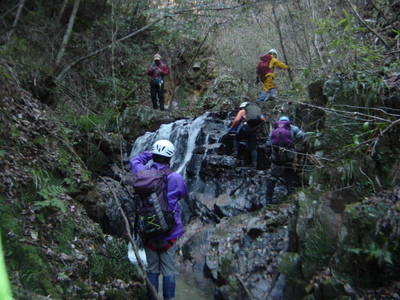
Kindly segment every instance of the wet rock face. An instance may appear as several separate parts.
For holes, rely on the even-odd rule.
[[[279,278],[278,265],[277,257],[287,248],[287,231],[280,226],[280,217],[284,216],[283,210],[269,211],[262,209],[256,212],[244,214],[229,218],[223,218],[220,223],[216,226],[214,234],[210,243],[210,249],[206,256],[205,271],[217,284],[215,299],[263,299],[264,295],[270,292],[273,298],[278,299],[282,297],[282,289],[278,287],[282,284],[283,277]]]
[[[258,141],[258,168],[249,167],[250,155],[244,142],[239,147],[239,158],[232,157],[234,134],[227,134],[227,125],[229,119],[226,114],[210,114],[204,119],[189,160],[186,165],[184,175],[190,195],[180,202],[181,214],[185,230],[183,237],[178,241],[179,251],[177,266],[181,275],[195,276],[200,280],[210,279],[217,285],[215,299],[244,299],[248,298],[261,299],[268,292],[280,299],[284,277],[278,274],[278,257],[288,245],[288,230],[284,227],[291,213],[289,208],[280,208],[275,211],[265,210],[265,194],[269,163],[265,153],[265,144],[266,136],[260,133]],[[121,227],[121,217],[114,204],[109,204],[105,213],[111,226],[107,227],[110,233],[124,234],[117,229]],[[120,189],[118,196],[125,211],[129,212],[129,191]],[[275,196],[276,202],[282,202],[286,191],[282,184],[277,183]],[[127,163],[123,177],[128,187],[129,167]],[[185,141],[191,137],[186,126],[182,133],[185,138],[178,141]],[[114,177],[121,175],[121,171],[116,170]],[[183,150],[187,145],[182,147],[180,156],[184,156]],[[195,123],[181,122],[183,126]],[[176,147],[181,148],[177,142]]]
[[[234,134],[227,134],[221,131],[221,126],[216,130],[221,121],[215,115],[204,127],[196,142],[200,145],[194,148],[192,157],[186,168],[186,182],[191,195],[181,202],[182,217],[185,225],[185,233],[179,242],[182,250],[178,260],[180,273],[200,273],[213,280],[216,286],[215,299],[244,299],[249,298],[262,299],[267,292],[277,299],[282,298],[284,276],[279,276],[278,267],[278,257],[288,246],[288,230],[284,227],[291,213],[289,208],[280,208],[275,211],[266,211],[265,206],[265,194],[269,163],[265,153],[265,137],[260,136],[258,148],[258,168],[249,167],[250,156],[244,143],[240,145],[239,158],[232,157]],[[282,201],[284,188],[279,183],[276,188],[276,197]]]

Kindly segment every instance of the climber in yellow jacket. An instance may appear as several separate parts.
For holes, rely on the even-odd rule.
[[[262,92],[258,100],[259,102],[263,102],[269,93],[269,100],[275,100],[275,86],[273,82],[274,76],[274,66],[283,69],[289,69],[289,66],[282,62],[277,59],[277,53],[275,49],[271,49],[267,54],[260,56],[260,61],[257,66],[256,70],[257,76],[257,82],[262,81],[263,85]]]

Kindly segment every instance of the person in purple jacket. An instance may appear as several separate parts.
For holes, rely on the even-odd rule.
[[[288,122],[290,129],[287,133],[287,137],[289,141],[289,145],[285,147],[275,144],[273,132],[272,130],[266,142],[266,148],[267,156],[271,162],[271,173],[267,180],[266,199],[266,205],[273,204],[273,196],[276,183],[283,177],[287,189],[287,193],[290,194],[293,190],[293,184],[294,172],[293,163],[295,156],[294,142],[302,139],[305,137],[305,133],[298,127],[290,123],[290,120],[288,116],[283,116],[278,119],[278,122]],[[285,136],[282,132],[282,137]],[[283,148],[286,148],[286,152]]]
[[[143,241],[148,265],[146,271],[151,282],[158,292],[158,278],[161,273],[163,277],[163,295],[164,299],[173,299],[175,295],[175,278],[176,274],[175,267],[175,259],[177,247],[175,243],[177,239],[181,237],[183,233],[183,227],[180,215],[180,209],[178,203],[179,200],[188,195],[187,188],[182,176],[175,172],[171,172],[167,178],[167,196],[170,210],[174,211],[175,215],[176,225],[175,229],[167,236],[160,236],[144,241]],[[171,159],[175,153],[175,147],[169,140],[159,140],[153,144],[151,151],[145,151],[134,157],[130,160],[131,171],[133,175],[146,168],[155,169],[162,169],[169,168]],[[150,291],[148,288],[148,298],[153,299]],[[148,166],[146,166],[150,160],[154,161]]]

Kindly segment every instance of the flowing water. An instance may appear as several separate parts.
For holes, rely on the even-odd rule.
[[[149,151],[152,145],[157,141],[161,139],[166,139],[173,143],[176,149],[176,153],[171,160],[171,169],[185,177],[185,169],[192,156],[193,149],[195,148],[197,138],[208,115],[207,113],[195,119],[185,120],[179,120],[173,123],[164,124],[155,132],[147,132],[142,136],[136,139],[130,155],[131,158],[144,151]]]

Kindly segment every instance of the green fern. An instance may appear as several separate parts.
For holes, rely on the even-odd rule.
[[[50,200],[40,201],[35,203],[35,207],[36,206],[40,209],[47,207],[54,207],[59,208],[64,214],[66,211],[66,207],[62,200],[61,200],[57,198],[54,198]]]
[[[369,246],[369,248],[368,249],[364,249],[356,248],[347,250],[354,253],[358,255],[362,254],[366,255],[366,261],[369,261],[374,258],[378,261],[379,265],[383,265],[381,264],[386,263],[392,265],[393,265],[392,254],[388,251],[387,250],[382,248],[378,245],[376,243],[372,242]]]
[[[35,202],[35,206],[36,206],[41,209],[49,206],[59,208],[64,214],[66,211],[66,207],[64,203],[61,199],[58,198],[59,195],[65,193],[66,189],[61,186],[57,185],[52,185],[44,187],[41,191],[38,192],[39,196],[40,195],[46,200],[42,201]]]

